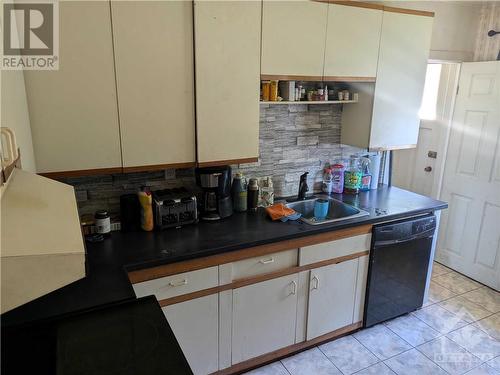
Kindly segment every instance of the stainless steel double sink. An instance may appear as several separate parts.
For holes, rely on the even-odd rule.
[[[366,211],[362,210],[338,200],[327,196],[314,196],[303,200],[290,202],[286,202],[286,206],[298,212],[302,215],[300,220],[311,225],[319,225],[366,216],[370,214]],[[318,219],[314,217],[314,206],[317,199],[329,200],[329,208],[328,213],[325,219]]]

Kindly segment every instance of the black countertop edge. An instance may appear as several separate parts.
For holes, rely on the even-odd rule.
[[[423,215],[448,208],[447,202],[428,209],[415,210],[395,215],[388,215],[375,218],[368,217],[368,220],[363,217],[344,221],[338,224],[326,225],[318,225],[306,232],[297,233],[276,237],[272,239],[264,239],[259,241],[247,242],[226,246],[216,247],[200,251],[196,251],[178,256],[173,256],[166,259],[160,259],[141,261],[124,265],[124,270],[128,272],[155,267],[178,262],[195,259],[248,248],[289,240],[330,232],[362,225],[375,224]]]
[[[86,242],[87,254],[87,276],[66,286],[1,315],[1,326],[5,327],[43,319],[89,311],[107,305],[136,298],[126,272],[197,258],[328,232],[366,224],[374,224],[401,219],[433,212],[447,208],[447,203],[423,196],[395,187],[382,186],[378,189],[354,195],[334,195],[333,197],[360,208],[368,212],[368,216],[329,224],[314,226],[297,221],[293,222],[274,222],[269,219],[264,209],[259,209],[257,213],[236,213],[230,217],[213,223],[201,222],[197,225],[189,225],[185,227],[157,232],[113,232],[111,237],[101,242],[95,243]]]

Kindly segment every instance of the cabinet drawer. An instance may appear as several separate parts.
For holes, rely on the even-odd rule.
[[[157,300],[161,300],[209,288],[216,287],[218,284],[218,266],[208,268],[189,272],[188,272],[133,284],[133,287],[137,297],[141,297],[149,295],[155,295]]]
[[[305,265],[317,262],[335,258],[369,250],[371,245],[371,234],[364,234],[361,235],[350,237],[328,242],[304,247],[300,249],[299,258],[299,266]]]
[[[232,263],[232,279],[235,280],[268,273],[292,267],[297,266],[298,249],[288,250],[267,255],[246,259]]]

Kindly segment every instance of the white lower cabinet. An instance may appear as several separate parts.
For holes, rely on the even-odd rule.
[[[295,343],[295,333],[297,304],[298,274],[293,274],[246,286],[233,290],[233,316],[232,339],[232,365],[273,351],[291,345]]]
[[[307,332],[306,339],[309,340],[353,323],[353,314],[356,298],[355,299],[358,267],[358,258],[326,266],[311,270],[309,284],[309,301],[307,319]]]
[[[364,316],[364,309],[366,289],[368,269],[369,263],[369,257],[370,256],[366,255],[358,258],[358,267],[356,287],[355,304],[353,314],[353,323],[359,322],[363,320]]]
[[[218,352],[219,328],[218,321],[219,317],[218,300],[218,294],[214,294],[203,297],[167,306],[162,308],[165,315],[194,374],[197,375],[205,375],[214,372],[218,370]]]

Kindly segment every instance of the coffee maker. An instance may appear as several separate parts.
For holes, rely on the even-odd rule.
[[[197,185],[201,187],[203,193],[201,201],[201,220],[213,221],[228,217],[232,215],[233,211],[231,196],[230,192],[231,188],[231,181],[232,175],[230,166],[223,166],[219,167],[196,168],[196,177]]]

